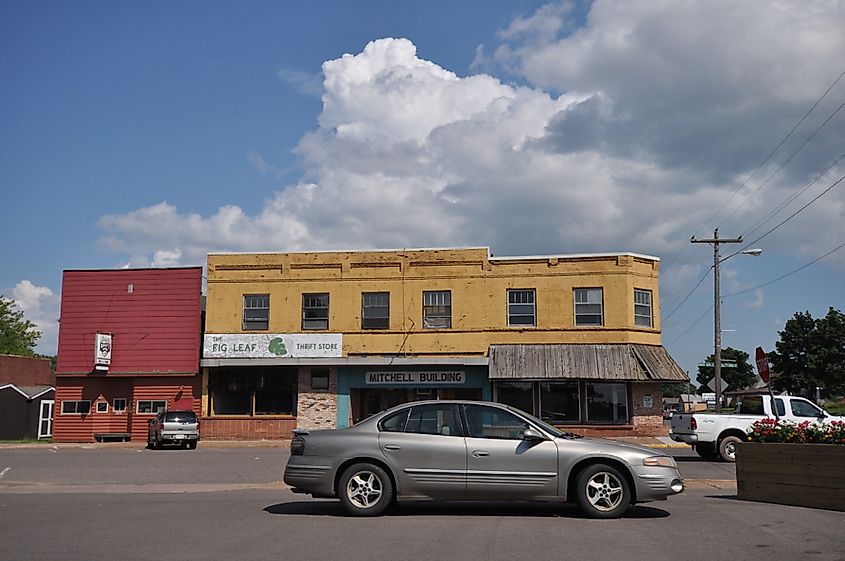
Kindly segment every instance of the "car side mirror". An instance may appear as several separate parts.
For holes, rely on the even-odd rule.
[[[534,429],[530,428],[527,428],[523,430],[522,439],[526,441],[535,441],[546,440],[546,438],[540,433]]]

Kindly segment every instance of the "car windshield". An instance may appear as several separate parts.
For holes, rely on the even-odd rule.
[[[530,421],[538,426],[551,435],[556,438],[581,438],[581,436],[573,433],[562,431],[536,417],[521,410],[515,410],[521,415],[525,417]]]

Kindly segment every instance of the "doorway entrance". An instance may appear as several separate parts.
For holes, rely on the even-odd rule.
[[[52,432],[54,400],[41,400],[40,405],[40,410],[38,434],[38,438],[52,438]]]

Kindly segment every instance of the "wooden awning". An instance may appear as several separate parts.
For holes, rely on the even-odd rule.
[[[494,380],[514,379],[533,380],[578,379],[597,380],[687,382],[688,376],[662,346],[635,344],[551,344],[547,345],[490,345],[489,379]]]

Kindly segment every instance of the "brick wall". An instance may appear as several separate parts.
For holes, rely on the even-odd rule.
[[[298,427],[309,429],[332,429],[337,427],[337,370],[333,368],[328,369],[329,379],[328,389],[313,389],[312,384],[312,375],[321,371],[307,367],[301,367],[299,371],[297,409]]]
[[[290,439],[291,432],[297,425],[296,417],[267,419],[245,418],[240,419],[232,418],[209,418],[205,417],[200,420],[200,440],[285,440]]]
[[[633,436],[668,436],[668,428],[663,424],[662,411],[662,393],[659,381],[658,382],[632,383],[632,410]],[[651,396],[651,406],[647,407],[644,403],[644,396]]]

